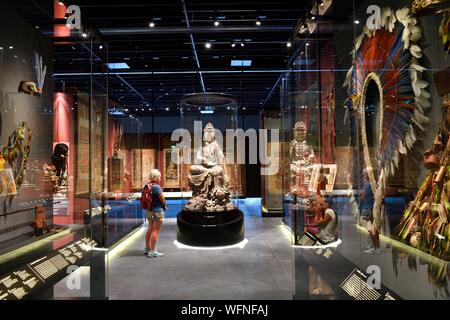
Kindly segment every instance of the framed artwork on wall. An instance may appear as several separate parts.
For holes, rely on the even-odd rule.
[[[86,104],[85,99],[79,97],[78,101],[77,116],[77,153],[76,182],[76,195],[87,193],[89,192],[89,170],[90,166],[89,151],[90,146],[89,131],[89,110]]]
[[[119,158],[110,158],[109,161],[109,191],[113,192],[117,190],[122,190],[123,188],[124,163],[124,160]]]
[[[156,161],[155,163],[156,155],[156,150],[154,149],[143,149],[142,152],[142,182],[144,183],[150,179],[150,171],[156,167]]]
[[[141,149],[132,149],[131,152],[132,172],[131,171],[132,181],[132,188],[136,188],[141,189],[143,184],[142,178],[142,166]]]
[[[180,188],[180,152],[178,149],[165,149],[164,152],[164,161],[163,178],[164,188]],[[174,150],[177,156],[177,164],[173,161],[171,156],[173,151]]]

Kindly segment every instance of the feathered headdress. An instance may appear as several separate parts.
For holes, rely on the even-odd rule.
[[[418,138],[418,130],[425,130],[425,126],[429,120],[424,114],[424,109],[431,107],[430,94],[426,89],[429,84],[421,78],[425,68],[420,65],[419,60],[422,56],[422,50],[418,45],[422,32],[417,23],[416,18],[412,17],[408,8],[393,10],[389,8],[383,8],[381,16],[381,28],[377,30],[365,27],[363,33],[355,39],[355,46],[352,52],[354,64],[347,74],[347,78],[344,85],[348,87],[350,97],[347,101],[346,106],[353,136],[354,142],[359,141],[361,163],[365,165],[360,168],[360,177],[364,175],[368,168],[375,168],[369,156],[365,126],[365,112],[364,103],[368,80],[373,80],[377,83],[380,90],[381,104],[381,110],[379,146],[378,154],[380,158],[379,172],[368,176],[375,194],[374,216],[376,221],[380,218],[382,201],[386,179],[394,174],[399,164],[400,154],[407,154],[412,148]]]

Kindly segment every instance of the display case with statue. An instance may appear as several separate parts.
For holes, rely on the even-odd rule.
[[[211,247],[218,246],[231,245],[241,242],[244,238],[244,227],[243,214],[238,207],[236,186],[239,185],[239,167],[237,162],[240,158],[238,153],[243,152],[236,143],[235,135],[237,127],[237,103],[233,96],[220,93],[204,93],[202,94],[190,94],[181,99],[181,127],[178,133],[181,140],[177,147],[172,148],[170,164],[170,170],[177,173],[172,164],[176,164],[181,174],[181,186],[183,197],[183,207],[177,218],[177,240],[186,245]]]
[[[298,244],[303,234],[308,230],[312,232],[316,229],[315,222],[317,213],[316,206],[316,198],[320,195],[324,185],[318,181],[324,177],[320,172],[321,155],[322,149],[320,145],[322,132],[320,124],[320,112],[317,107],[319,95],[308,86],[314,87],[315,83],[302,78],[301,73],[291,73],[283,82],[281,88],[282,98],[281,111],[283,131],[281,137],[283,144],[282,154],[283,158],[284,178],[283,188],[284,200],[284,222],[292,231],[294,244]],[[301,55],[298,59],[304,59]],[[303,90],[298,90],[300,86]]]

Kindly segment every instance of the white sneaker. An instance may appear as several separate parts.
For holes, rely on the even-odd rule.
[[[154,258],[163,257],[164,255],[164,254],[155,250],[156,251],[151,251],[148,253],[148,257],[150,258]]]
[[[377,255],[379,255],[383,253],[381,249],[379,248],[375,249],[374,250],[372,253],[372,254]]]
[[[376,249],[373,247],[370,248],[363,251],[365,252],[363,253],[368,254],[372,254]]]

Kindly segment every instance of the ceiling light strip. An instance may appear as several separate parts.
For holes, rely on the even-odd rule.
[[[294,73],[321,72],[347,72],[349,69],[321,69],[296,70],[284,69],[262,70],[246,70],[214,70],[202,71],[202,73],[207,74],[232,74],[251,73],[285,73],[289,72]],[[135,72],[111,72],[108,74],[113,75],[151,75],[152,73],[156,75],[162,75],[185,74],[197,74],[197,71],[159,71],[151,72],[143,71],[141,72],[137,71]],[[102,76],[107,74],[105,73],[57,73],[53,75],[56,79],[58,77],[89,76]]]
[[[98,31],[105,36],[131,35],[156,34],[183,34],[187,33],[191,34],[200,33],[204,34],[207,33],[221,33],[244,32],[256,32],[260,33],[275,32],[285,32],[292,31],[292,27],[288,26],[268,26],[260,25],[262,26],[240,27],[222,27],[218,28],[217,26],[199,27],[192,27],[188,26],[187,28],[173,27],[145,28],[102,28]]]

